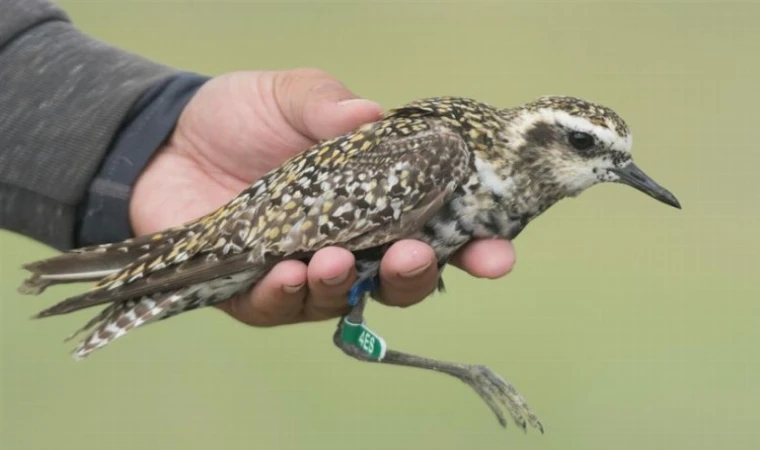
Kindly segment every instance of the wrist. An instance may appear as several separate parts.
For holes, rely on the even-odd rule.
[[[170,136],[182,111],[198,89],[207,81],[208,77],[187,73],[180,73],[146,91],[135,105],[112,142],[111,146],[89,188],[87,196],[80,206],[80,224],[77,235],[79,246],[84,246],[124,240],[134,236],[130,218],[130,202],[135,184],[140,175]]]

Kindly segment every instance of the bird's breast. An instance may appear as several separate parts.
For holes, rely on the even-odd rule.
[[[509,214],[507,210],[500,207],[493,198],[469,194],[462,188],[458,194],[443,206],[439,212],[435,215],[416,233],[411,238],[423,241],[430,245],[435,251],[439,260],[445,260],[471,240],[475,238],[491,238],[495,237],[512,238],[524,227],[524,218]]]

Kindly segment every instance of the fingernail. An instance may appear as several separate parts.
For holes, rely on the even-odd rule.
[[[367,99],[361,98],[351,98],[353,99],[348,99],[338,102],[338,105],[344,107],[351,107],[359,105],[375,107],[380,108],[379,104],[373,101]]]
[[[345,272],[333,278],[325,278],[321,279],[322,283],[329,286],[334,286],[338,285],[342,283],[348,278],[349,274],[348,272]]]
[[[423,272],[431,266],[432,262],[433,261],[427,261],[427,262],[420,266],[414,269],[404,272],[399,273],[402,277],[409,278],[415,277],[422,274]]]
[[[305,286],[305,282],[297,285],[284,285],[282,289],[285,293],[289,294],[293,294],[298,292]]]

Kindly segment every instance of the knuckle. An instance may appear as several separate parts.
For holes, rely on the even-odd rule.
[[[327,92],[341,90],[345,87],[337,78],[325,71],[315,68],[300,68],[288,72],[288,77],[291,84],[302,83],[302,86],[306,85],[306,93],[314,95],[319,94],[323,92]]]
[[[254,319],[256,326],[265,327],[272,327],[277,325],[281,322],[283,318],[281,313],[274,308],[270,306],[259,305],[261,306],[256,307],[254,313]]]
[[[329,73],[321,69],[312,67],[304,67],[300,68],[293,69],[287,72],[293,77],[296,78],[312,78],[316,79],[327,78],[333,78]]]
[[[283,96],[288,93],[300,92],[309,94],[342,85],[337,79],[325,71],[317,68],[299,68],[275,73],[274,78],[275,89]]]
[[[434,286],[431,288],[416,292],[412,291],[409,289],[400,289],[384,290],[380,297],[380,301],[388,306],[404,309],[414,306],[421,302],[431,295],[435,290]]]
[[[300,312],[299,302],[286,298],[281,298],[278,296],[273,295],[265,298],[252,298],[247,301],[252,302],[252,316],[258,326],[267,327],[279,325],[288,321],[291,317]]]
[[[342,306],[338,307],[334,306],[317,305],[313,305],[305,310],[305,317],[307,321],[316,322],[336,318],[348,313],[350,309],[348,306]]]

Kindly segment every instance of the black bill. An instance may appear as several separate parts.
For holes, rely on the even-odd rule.
[[[621,168],[611,170],[621,178],[618,182],[631,186],[664,203],[679,209],[681,209],[681,205],[677,199],[673,194],[653,180],[632,162]]]

